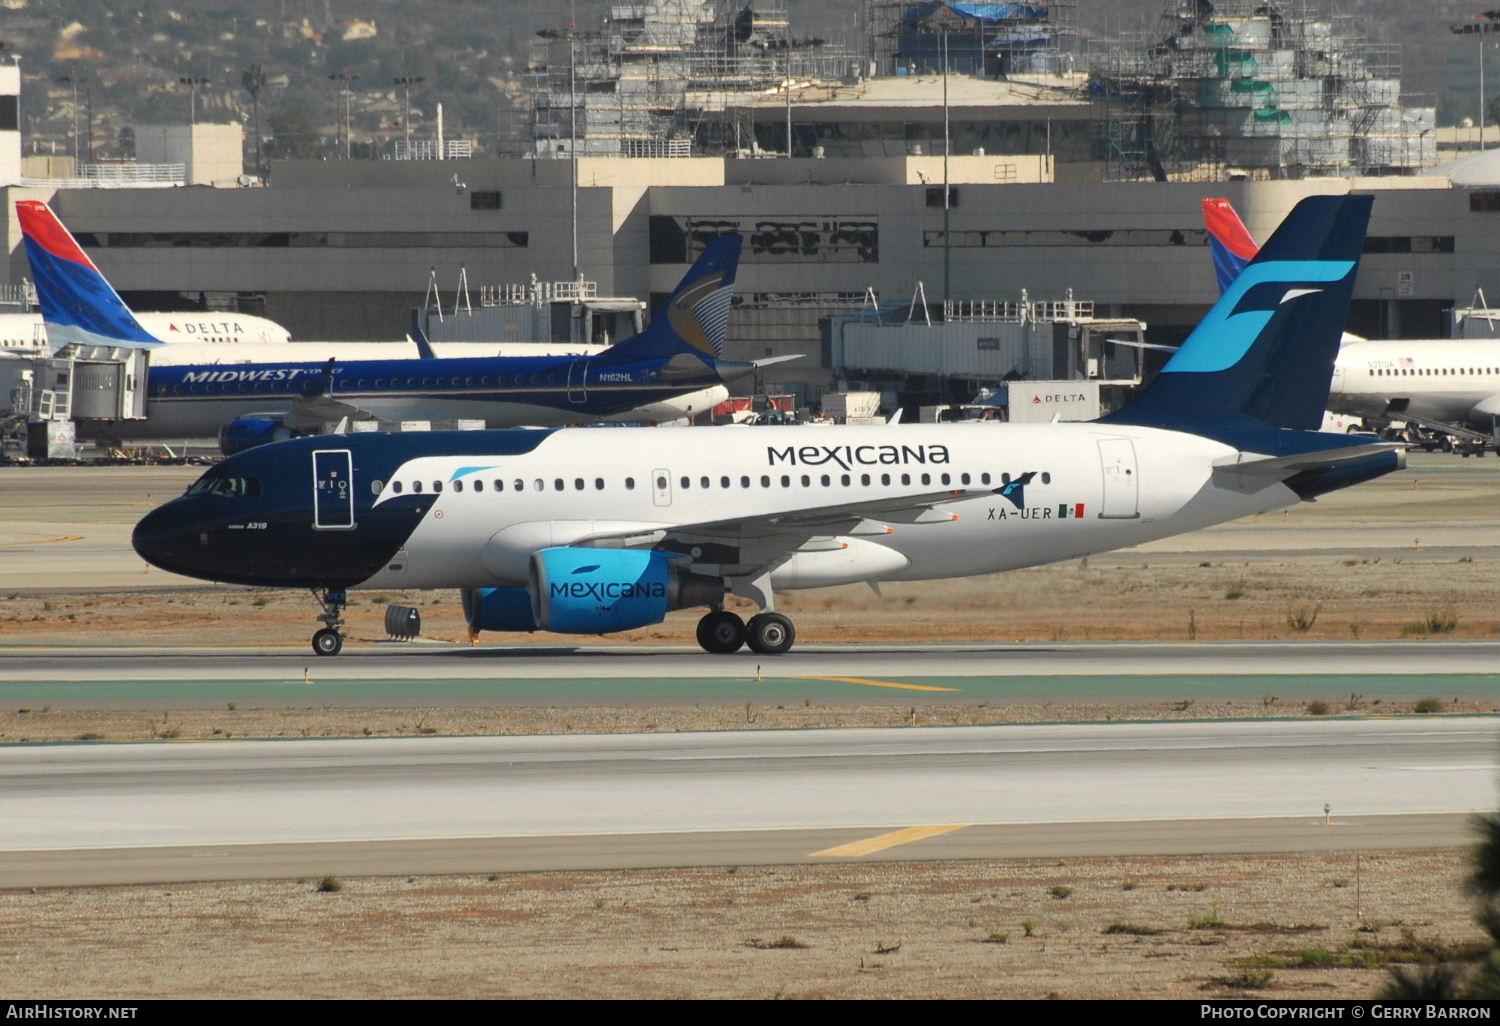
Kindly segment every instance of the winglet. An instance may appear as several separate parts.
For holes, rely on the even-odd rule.
[[[113,288],[48,206],[38,200],[17,200],[16,208],[52,354],[71,344],[126,348],[151,348],[164,344],[143,328]]]

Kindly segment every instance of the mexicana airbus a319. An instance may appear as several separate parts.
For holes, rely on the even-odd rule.
[[[1117,412],[1088,423],[694,428],[682,431],[586,430],[407,433],[297,439],[244,452],[207,471],[184,495],[147,515],[134,530],[135,549],[156,567],[217,582],[314,589],[324,609],[312,648],[329,656],[342,647],[342,612],[350,589],[456,588],[471,630],[603,634],[659,623],[670,610],[706,606],[696,638],[710,652],[784,653],[794,645],[794,624],[774,606],[779,591],[851,583],[949,578],[1027,567],[1129,546],[1292,505],[1397,470],[1404,454],[1372,438],[1318,432],[1372,202],[1367,195],[1302,200],[1142,395]],[[728,594],[752,600],[761,610],[747,622],[723,607]]]

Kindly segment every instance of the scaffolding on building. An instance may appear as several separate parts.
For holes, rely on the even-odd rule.
[[[528,70],[531,98],[531,153],[536,156],[690,156],[699,151],[722,152],[739,148],[745,142],[734,112],[736,97],[776,92],[814,83],[850,81],[863,62],[851,51],[816,40],[794,38],[784,0],[740,4],[701,0],[639,0],[609,5],[598,32],[556,31],[542,34],[546,54]]]
[[[1435,108],[1402,106],[1398,47],[1371,44],[1353,18],[1324,13],[1321,0],[1215,0],[1167,0],[1155,34],[1128,34],[1090,61],[1091,90],[1101,109],[1100,134],[1110,179],[1220,180],[1225,177],[1290,178],[1330,175],[1410,174],[1436,161]]]

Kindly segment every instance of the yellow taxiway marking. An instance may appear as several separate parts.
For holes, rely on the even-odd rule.
[[[12,541],[0,543],[0,545],[9,546],[16,546],[65,542],[81,540],[82,536],[73,536],[63,536],[41,537],[20,541]]]
[[[859,678],[832,676],[807,676],[792,679],[804,679],[854,683],[868,686],[883,687],[908,690],[950,692],[957,691],[957,688],[872,680]]]
[[[809,857],[857,857],[935,836],[967,828],[967,824],[912,827],[812,853]]]

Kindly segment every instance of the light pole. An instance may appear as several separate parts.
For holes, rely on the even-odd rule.
[[[346,160],[351,158],[351,93],[350,84],[359,81],[359,76],[345,71],[328,75],[329,79],[340,83],[340,89],[344,102],[344,156]]]
[[[411,160],[411,147],[409,91],[411,86],[425,82],[425,77],[408,75],[403,73],[394,79],[394,84],[403,87],[403,123],[406,158]]]
[[[207,85],[211,83],[208,78],[194,75],[179,76],[179,84],[188,85],[190,92],[190,126],[196,125],[196,106],[195,102],[196,88],[200,85]]]
[[[71,86],[72,98],[71,114],[72,118],[72,143],[74,166],[74,175],[78,176],[79,170],[78,111],[77,80],[76,75],[70,74],[57,77],[57,83]]]
[[[1484,49],[1488,34],[1500,33],[1500,10],[1491,10],[1474,14],[1472,21],[1450,26],[1450,31],[1457,35],[1475,35],[1478,42],[1478,110],[1479,148],[1481,152],[1485,149],[1484,131],[1486,118],[1485,73],[1485,56]]]

